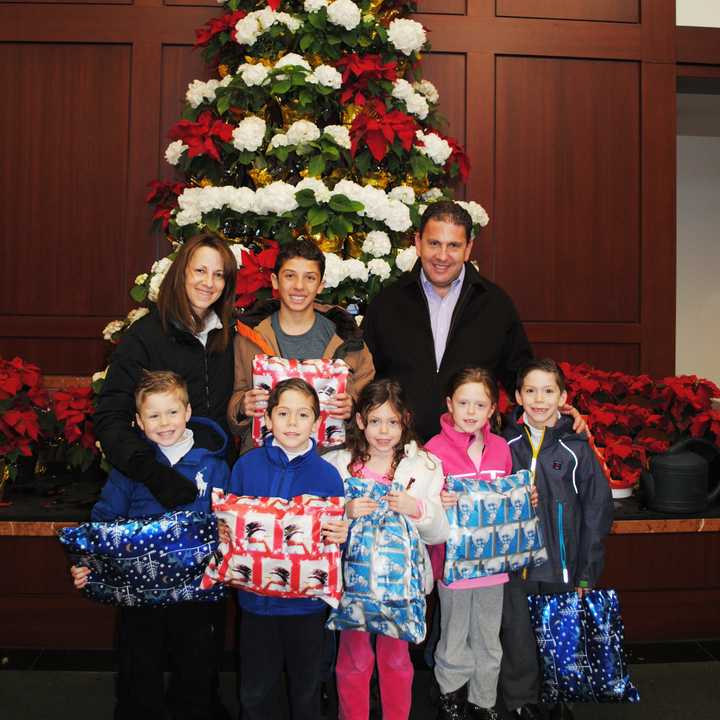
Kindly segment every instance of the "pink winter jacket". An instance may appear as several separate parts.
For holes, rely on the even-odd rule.
[[[446,412],[440,417],[441,432],[433,437],[425,444],[425,448],[441,460],[445,476],[451,475],[476,478],[481,481],[490,481],[512,473],[512,460],[507,442],[502,438],[492,433],[488,423],[482,428],[484,448],[479,469],[468,454],[467,450],[473,439],[473,435],[455,430],[451,416]],[[445,554],[445,544],[429,546],[429,551],[435,579],[442,579]],[[507,581],[507,577],[492,576],[494,582],[470,580],[453,583],[452,587],[482,586]]]

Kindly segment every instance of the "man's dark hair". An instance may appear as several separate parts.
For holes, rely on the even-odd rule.
[[[325,268],[325,258],[323,252],[312,241],[304,239],[300,239],[288,243],[281,247],[280,251],[277,257],[274,269],[274,273],[278,275],[283,265],[290,260],[297,257],[310,261],[317,262],[320,270],[320,280],[323,277]]]
[[[542,359],[534,359],[527,364],[518,372],[516,384],[516,389],[521,391],[524,380],[529,373],[535,370],[543,371],[553,375],[559,388],[560,392],[564,392],[566,388],[565,376],[561,369],[555,361],[549,358]]]
[[[281,381],[272,389],[269,395],[266,411],[267,415],[271,416],[273,410],[280,402],[283,393],[291,390],[296,391],[306,396],[310,402],[311,408],[316,419],[320,416],[320,404],[318,395],[315,389],[308,382],[301,378],[290,378]]]
[[[426,224],[431,220],[445,222],[464,227],[467,243],[472,239],[472,229],[473,225],[471,217],[467,210],[453,201],[444,200],[429,204],[421,217],[419,231],[419,236],[422,237]]]

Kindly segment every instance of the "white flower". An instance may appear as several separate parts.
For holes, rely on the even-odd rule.
[[[257,12],[252,12],[237,22],[235,28],[236,42],[241,45],[253,45],[263,31],[258,23]]]
[[[109,322],[102,331],[103,339],[108,341],[112,340],[112,335],[123,330],[125,323],[122,319]]]
[[[417,207],[418,214],[421,218],[424,213],[428,205],[424,204],[419,204]]]
[[[154,275],[151,279],[149,287],[148,296],[149,300],[153,302],[157,300],[160,288],[165,276],[163,275]]]
[[[364,204],[364,188],[355,182],[345,179],[343,179],[334,186],[333,194],[342,194],[351,200],[360,202]],[[358,213],[362,216],[365,211],[363,210]]]
[[[466,209],[470,215],[473,223],[473,225],[479,225],[484,228],[489,222],[489,216],[483,207],[479,204],[473,201],[456,201],[456,203]]]
[[[368,279],[368,266],[358,259],[354,258],[349,258],[343,262],[348,278],[355,280],[359,280],[366,283]]]
[[[268,146],[269,149],[279,147],[287,147],[290,143],[287,134],[283,133],[278,133],[273,136]]]
[[[251,189],[247,187],[236,188],[228,185],[227,187],[222,189],[228,192],[223,198],[223,204],[236,212],[243,214],[255,212],[255,192]]]
[[[288,142],[292,145],[297,145],[317,140],[320,136],[320,130],[313,122],[306,120],[298,120],[290,125],[287,131]]]
[[[359,7],[351,0],[336,0],[328,6],[327,14],[329,22],[335,25],[341,26],[348,30],[352,30],[360,23],[361,17],[361,12]]]
[[[297,18],[284,12],[275,13],[275,17],[276,21],[281,23],[285,25],[290,31],[294,33],[301,27],[303,23]]]
[[[171,261],[168,257],[164,257],[154,262],[151,268],[151,272],[154,274],[160,274],[164,275],[168,271],[172,264],[172,259]]]
[[[413,20],[405,19],[395,19],[390,24],[388,28],[388,38],[395,48],[408,56],[412,53],[420,50],[426,42],[426,34],[425,30],[421,24]]]
[[[323,134],[329,135],[338,146],[348,149],[351,149],[351,143],[349,131],[345,126],[337,125],[331,125],[323,127]]]
[[[386,214],[384,221],[387,226],[392,230],[398,232],[403,232],[410,229],[412,225],[409,208],[403,203],[397,200],[389,200],[387,205]]]
[[[187,225],[196,224],[200,222],[202,218],[202,214],[199,209],[192,207],[178,211],[175,216],[175,220],[178,226],[182,227]],[[152,287],[152,280],[151,285]]]
[[[388,200],[385,192],[378,188],[369,185],[362,188],[360,201],[364,204],[364,210],[359,213],[376,220],[384,221],[387,211]]]
[[[148,273],[143,273],[136,276],[134,283],[134,285],[143,285],[146,281],[148,277]]]
[[[438,165],[443,166],[452,153],[450,145],[443,139],[433,132],[425,134],[420,130],[416,130],[416,136],[421,142],[415,146],[421,154],[428,156],[432,161]]]
[[[347,276],[346,266],[344,262],[336,253],[324,253],[325,259],[325,270],[323,278],[325,287],[330,288],[336,288]]]
[[[184,152],[188,149],[188,146],[181,141],[183,140],[176,140],[168,145],[165,151],[165,160],[171,165],[175,166]]]
[[[242,266],[242,252],[247,249],[240,243],[233,243],[229,247],[235,258],[238,268]]]
[[[244,63],[238,67],[238,73],[245,84],[245,85],[249,87],[262,85],[267,80],[269,71],[267,67],[260,63],[256,64]]]
[[[432,202],[440,199],[444,197],[443,191],[439,188],[434,187],[431,188],[422,195],[422,199],[428,202]]]
[[[140,307],[130,311],[127,315],[126,320],[129,326],[135,322],[149,313],[149,309],[145,307]]]
[[[256,212],[261,215],[266,215],[272,213],[280,214],[294,210],[298,207],[295,197],[296,187],[282,181],[276,181],[262,188],[258,189],[255,193]]]
[[[389,254],[391,247],[391,242],[389,236],[383,231],[372,231],[367,234],[362,246],[362,251],[375,257],[381,257]]]
[[[294,53],[288,53],[275,63],[275,67],[276,69],[288,66],[299,66],[304,68],[309,71],[313,70],[310,65],[301,55]]]
[[[433,83],[427,80],[422,80],[413,84],[414,89],[423,95],[431,103],[437,103],[439,99],[439,94]]]
[[[297,184],[296,191],[300,191],[305,189],[309,189],[313,191],[315,198],[318,203],[326,203],[332,194],[323,181],[314,177],[306,177]]]
[[[215,99],[216,89],[220,86],[220,82],[216,79],[212,79],[206,82],[196,79],[188,85],[186,93],[186,100],[194,109],[206,101],[211,101]]]
[[[266,129],[266,124],[264,119],[256,116],[250,116],[243,119],[233,131],[232,135],[234,147],[241,151],[247,150],[253,152],[259,149],[263,142]]]
[[[376,258],[372,260],[368,263],[368,269],[370,274],[378,276],[382,282],[390,278],[391,271],[391,267],[385,260]]]
[[[319,11],[322,7],[327,7],[328,3],[328,0],[304,0],[304,10],[309,13],[315,12]]]
[[[408,205],[411,205],[415,203],[415,194],[414,189],[410,186],[404,185],[400,185],[393,188],[388,194],[389,199],[398,200]]]
[[[396,266],[403,272],[407,272],[413,268],[417,260],[417,253],[414,245],[412,245],[399,252],[396,258]]]
[[[426,118],[429,112],[429,106],[427,100],[421,95],[417,93],[414,93],[405,100],[408,113],[412,114],[422,120]]]
[[[412,85],[407,80],[401,79],[396,79],[393,84],[392,96],[398,99],[405,100],[409,97],[415,94]]]
[[[335,89],[340,89],[342,82],[342,75],[337,69],[331,66],[322,64],[316,67],[312,73],[308,78],[308,82],[316,82],[321,85]]]

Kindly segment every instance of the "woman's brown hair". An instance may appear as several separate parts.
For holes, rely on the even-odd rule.
[[[362,417],[363,425],[367,426],[369,414],[387,401],[400,418],[402,430],[400,441],[394,449],[393,460],[390,471],[390,478],[404,456],[404,449],[406,444],[414,440],[420,445],[415,432],[412,414],[407,404],[404,392],[398,382],[388,379],[383,379],[368,384],[361,391],[356,403],[356,412]],[[348,466],[352,469],[367,463],[370,459],[370,449],[363,430],[359,427],[354,417],[348,429],[346,445],[351,454],[351,460]]]
[[[489,398],[495,409],[489,420],[491,430],[496,433],[499,433],[501,428],[501,419],[498,411],[499,393],[497,382],[489,371],[483,368],[475,367],[470,367],[456,372],[451,377],[446,388],[446,394],[447,398],[451,399],[457,390],[463,385],[471,383],[475,383],[483,385]]]
[[[223,240],[209,233],[202,233],[191,238],[181,246],[161,285],[157,301],[157,307],[165,333],[171,324],[179,324],[195,335],[203,329],[204,321],[192,308],[185,289],[186,271],[194,253],[201,247],[208,247],[217,251],[222,259],[225,284],[221,295],[211,307],[224,325],[220,333],[215,333],[209,342],[208,349],[213,352],[221,352],[226,349],[231,339],[233,323],[233,313],[237,267],[235,257]]]

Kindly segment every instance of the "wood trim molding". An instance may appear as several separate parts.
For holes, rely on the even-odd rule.
[[[675,50],[678,63],[688,63],[720,65],[720,28],[711,28],[678,26],[675,31]]]

